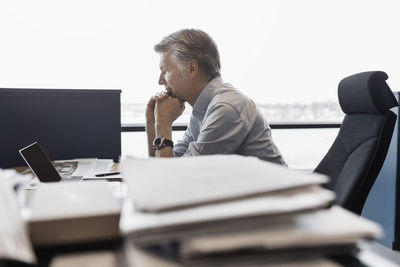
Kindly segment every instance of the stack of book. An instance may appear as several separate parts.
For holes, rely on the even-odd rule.
[[[158,261],[152,266],[268,266],[268,264],[283,264],[301,266],[321,265],[321,261],[328,266],[341,266],[330,265],[328,257],[356,253],[358,243],[363,240],[378,237],[381,233],[380,227],[376,224],[359,217],[337,206],[332,206],[334,199],[334,193],[322,188],[321,184],[327,182],[328,178],[321,175],[295,171],[251,157],[233,155],[206,156],[182,158],[126,159],[122,166],[128,187],[128,198],[123,208],[120,226],[122,234],[129,237],[127,243],[131,250],[135,251],[133,266],[147,266],[139,261],[149,250],[170,248],[165,265]]]
[[[27,218],[29,225],[29,233],[32,244],[36,247],[41,247],[58,246],[114,240],[119,238],[119,224],[121,209],[121,199],[116,193],[115,186],[110,183],[99,181],[93,181],[91,182],[71,182],[49,183],[36,189],[31,195],[27,207],[29,211]]]

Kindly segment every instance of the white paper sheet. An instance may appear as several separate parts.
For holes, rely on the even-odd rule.
[[[295,171],[282,166],[264,161],[254,157],[248,157],[236,155],[214,155],[208,156],[173,158],[127,159],[122,162],[122,169],[129,187],[129,191],[133,198],[136,209],[144,211],[154,212],[202,203],[252,196],[275,191],[315,184],[319,184],[329,181],[326,176]]]
[[[113,168],[114,163],[112,159],[103,159],[90,158],[86,159],[77,159],[61,161],[56,161],[54,162],[58,163],[77,162],[77,168],[70,175],[70,176],[87,178],[96,178],[95,174],[110,173],[112,170],[112,166]],[[113,176],[106,176],[109,177],[115,177]],[[104,177],[101,178],[104,179]]]
[[[36,190],[30,200],[29,207],[31,211],[30,221],[62,220],[63,219],[96,216],[111,214],[119,214],[121,209],[121,199],[115,195],[115,186],[110,183],[102,181],[95,181],[84,183],[50,183],[43,187]]]
[[[140,248],[136,246],[130,239],[125,241],[124,250],[129,266],[152,267],[195,267],[199,265],[185,265],[176,261],[164,257],[153,252],[148,251]],[[319,258],[314,257],[309,259],[300,259],[292,260],[288,259],[279,263],[257,263],[239,264],[237,263],[229,265],[224,265],[224,267],[232,266],[239,267],[342,267],[344,266],[331,260],[324,258]],[[216,266],[209,264],[205,266]]]
[[[209,235],[205,235],[187,239],[180,244],[183,249],[183,254],[197,254],[214,253],[249,248],[281,249],[286,248],[315,247],[325,245],[330,245],[355,244],[364,238],[378,238],[382,233],[380,226],[373,222],[352,213],[338,206],[335,206],[329,209],[310,213],[294,215],[291,220],[279,222],[275,225],[257,229],[249,229],[242,231]]]
[[[14,192],[13,192],[11,183],[9,182],[10,176],[15,177],[17,180],[19,175],[12,171],[6,171],[0,170],[0,258],[17,260],[29,263],[36,263],[36,259],[29,239],[25,224],[21,216],[17,200]]]
[[[157,235],[163,233],[163,229],[171,235],[179,236],[179,231],[175,233],[167,229],[170,227],[188,225],[211,221],[218,225],[219,220],[234,219],[265,215],[290,213],[301,210],[321,208],[327,205],[334,199],[334,194],[328,190],[322,189],[318,186],[311,186],[304,189],[294,189],[289,192],[272,194],[268,196],[256,197],[254,198],[200,206],[191,208],[158,213],[145,213],[134,209],[131,201],[127,200],[124,205],[120,224],[120,228],[123,234],[130,235],[143,235],[143,238],[157,238]]]

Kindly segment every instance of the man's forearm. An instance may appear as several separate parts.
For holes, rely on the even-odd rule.
[[[157,137],[161,137],[172,140],[172,123],[159,122],[155,122],[155,133]],[[158,157],[173,157],[173,148],[168,146],[167,146],[163,148],[155,151],[155,156]]]
[[[172,124],[182,113],[184,109],[184,103],[180,99],[164,94],[162,98],[158,98],[155,106],[154,113],[155,125],[154,123],[156,137],[172,140]],[[169,146],[166,146],[155,151],[156,157],[174,157],[173,148]]]
[[[146,124],[146,129],[148,145],[148,153],[149,157],[153,157],[155,156],[155,152],[152,145],[153,141],[155,138],[155,129],[154,122],[151,121],[147,121]]]

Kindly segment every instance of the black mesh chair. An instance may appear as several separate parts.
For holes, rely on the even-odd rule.
[[[328,152],[313,172],[327,174],[331,179],[325,187],[334,191],[337,196],[336,203],[341,206],[360,215],[362,209],[373,184],[381,169],[387,153],[396,121],[396,115],[388,109],[399,105],[395,97],[385,81],[388,77],[386,73],[378,71],[359,73],[345,78],[339,83],[338,94],[340,106],[345,115],[337,137]]]

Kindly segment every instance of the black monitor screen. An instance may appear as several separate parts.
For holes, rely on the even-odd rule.
[[[121,154],[121,129],[120,98],[121,90],[67,89],[12,89],[0,88],[0,168],[7,168],[26,165],[18,152],[21,148],[36,142],[40,143],[52,160],[65,160],[79,158],[88,158],[111,159],[117,162]]]

